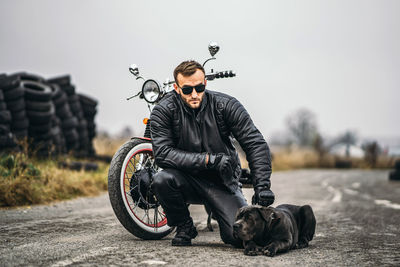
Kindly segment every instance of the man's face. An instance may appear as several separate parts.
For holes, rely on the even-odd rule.
[[[199,69],[197,69],[195,73],[193,75],[189,76],[183,76],[180,72],[177,76],[177,83],[174,84],[174,88],[176,92],[180,95],[185,104],[192,108],[192,109],[196,109],[199,108],[203,98],[204,94],[204,92],[202,92],[198,93],[193,87],[192,93],[187,95],[183,93],[181,88],[185,86],[195,86],[201,84],[207,85],[206,84],[206,82],[204,73]]]

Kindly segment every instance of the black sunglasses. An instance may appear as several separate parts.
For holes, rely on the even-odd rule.
[[[199,84],[195,86],[190,86],[186,85],[182,87],[177,86],[182,89],[183,94],[188,95],[192,93],[193,92],[193,88],[195,89],[197,93],[200,93],[205,91],[205,87],[207,87],[203,84]]]

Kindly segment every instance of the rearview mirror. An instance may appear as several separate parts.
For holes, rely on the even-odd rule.
[[[208,45],[208,49],[212,57],[214,57],[215,53],[216,55],[217,53],[218,52],[220,48],[218,44],[215,42],[210,42],[209,47]]]
[[[133,75],[137,77],[139,76],[139,72],[138,68],[135,64],[131,64],[129,68],[129,70]]]

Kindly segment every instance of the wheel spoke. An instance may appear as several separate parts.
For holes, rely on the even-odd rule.
[[[127,165],[127,166],[130,170],[133,174],[134,173],[134,169],[133,171],[132,168],[130,166],[131,161],[129,161]]]
[[[164,220],[165,216],[163,213],[162,213],[157,209],[158,214],[160,214],[162,219],[161,221]]]
[[[158,221],[158,208],[157,206],[154,210],[154,222],[153,226],[154,224],[154,229],[157,229]]]
[[[147,227],[151,227],[153,232],[157,232],[159,228],[166,226],[166,218],[162,211],[162,209],[149,187],[145,193],[138,190],[141,180],[140,175],[147,175],[144,170],[148,170],[148,175],[150,175],[150,183],[152,180],[152,174],[160,170],[160,169],[155,162],[154,157],[151,151],[144,150],[140,152],[133,154],[125,166],[125,172],[123,178],[124,179],[123,184],[126,196],[127,204],[132,212],[135,220],[139,220],[142,225],[146,225]],[[143,173],[137,174],[143,169]]]

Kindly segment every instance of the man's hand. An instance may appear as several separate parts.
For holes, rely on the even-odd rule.
[[[224,180],[231,179],[233,175],[232,165],[230,156],[227,155],[222,153],[217,153],[219,154],[209,154],[207,165],[207,168],[216,170],[221,178]]]
[[[275,197],[274,193],[269,189],[265,188],[254,188],[255,192],[252,198],[252,203],[253,205],[258,204],[265,207],[270,205],[274,203]]]

